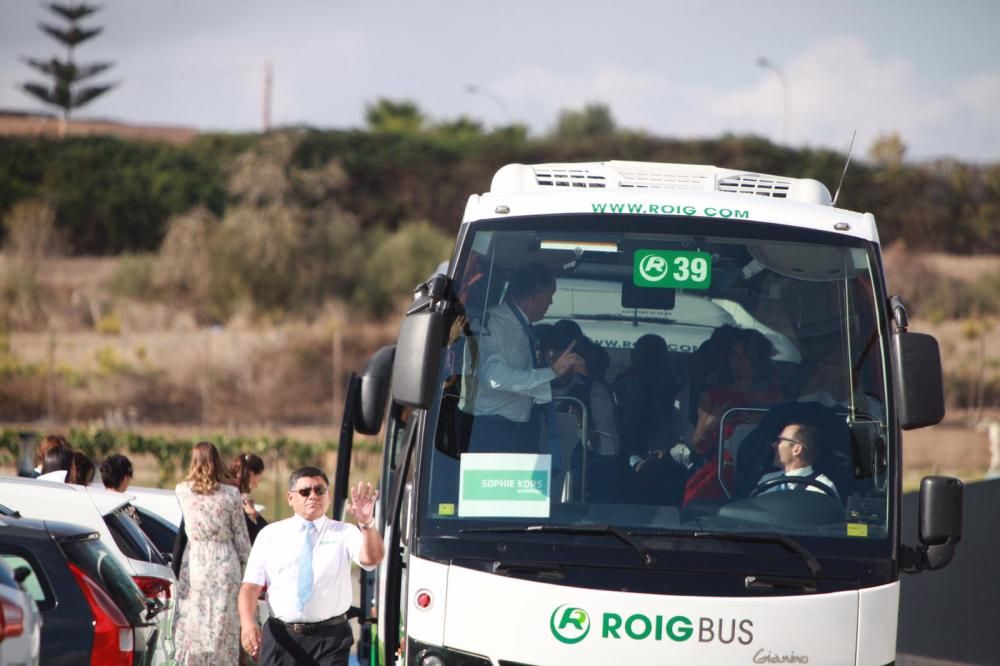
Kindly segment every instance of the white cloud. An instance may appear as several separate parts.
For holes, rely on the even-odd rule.
[[[995,128],[1000,99],[1000,73],[990,72],[943,84],[928,79],[906,58],[879,59],[861,40],[850,37],[834,37],[816,42],[781,65],[788,85],[787,137],[790,145],[810,145],[845,150],[856,128],[858,132],[855,151],[862,156],[877,136],[898,131],[916,160],[959,153],[969,159],[996,160],[1000,152],[1000,131]],[[781,141],[785,111],[781,78],[764,68],[745,85],[720,89],[720,79],[683,88],[663,73],[605,64],[579,74],[563,74],[543,65],[523,69],[497,83],[496,89],[504,99],[519,100],[523,115],[538,130],[552,124],[559,110],[597,101],[609,104],[619,124],[667,136],[715,136],[725,132],[757,134]]]

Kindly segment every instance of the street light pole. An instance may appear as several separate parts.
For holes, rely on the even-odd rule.
[[[757,57],[757,65],[772,72],[777,75],[782,86],[783,102],[782,133],[782,144],[787,146],[788,136],[789,96],[789,88],[787,79],[781,68],[777,64],[765,57]]]
[[[482,95],[492,100],[498,107],[506,120],[509,116],[508,110],[503,100],[497,95],[485,88],[476,84],[468,84],[464,86],[465,93],[466,92],[473,95]]]

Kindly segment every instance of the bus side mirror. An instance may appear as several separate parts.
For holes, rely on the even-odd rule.
[[[396,347],[395,357],[392,370],[392,389],[393,399],[401,405],[424,410],[430,406],[435,390],[435,385],[439,371],[441,357],[447,334],[447,317],[444,313],[426,310],[408,315],[402,323]]]
[[[367,363],[359,378],[357,399],[353,425],[358,434],[375,435],[381,430],[388,394],[394,356],[395,346],[384,346],[374,353]]]
[[[931,476],[922,478],[919,499],[919,539],[926,548],[926,568],[932,570],[942,568],[952,560],[955,547],[961,539],[963,519],[963,505],[964,487],[961,481],[951,477]]]
[[[903,545],[900,549],[900,566],[903,571],[910,573],[939,569],[947,565],[951,560],[962,535],[964,487],[961,481],[952,477],[930,476],[922,478],[919,496],[918,536],[922,546],[912,547]]]
[[[908,430],[936,424],[943,419],[945,413],[940,352],[936,339],[932,336],[903,330],[893,333],[891,340],[891,351],[897,414],[901,429]]]

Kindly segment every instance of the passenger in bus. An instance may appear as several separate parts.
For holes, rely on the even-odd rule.
[[[667,342],[657,334],[646,334],[637,339],[631,351],[631,364],[616,379],[613,386],[619,409],[619,417],[622,446],[632,466],[647,458],[651,452],[669,450],[674,429],[676,396],[679,388],[670,364]]]
[[[793,422],[786,425],[771,445],[774,452],[773,464],[780,470],[764,474],[757,483],[758,487],[790,477],[809,480],[826,486],[839,499],[835,483],[827,476],[817,471],[814,466],[820,455],[821,432],[814,426]],[[761,495],[773,492],[790,490],[795,491],[825,492],[821,487],[805,482],[788,481],[783,483],[778,483],[761,491]]]
[[[576,323],[570,320],[561,320],[551,325],[539,325],[535,327],[543,357],[551,362],[570,344],[583,360],[581,364],[552,382],[553,402],[542,405],[549,450],[562,450],[567,433],[559,433],[559,414],[572,414],[572,442],[565,456],[575,483],[581,482],[585,458],[590,500],[596,497],[617,497],[622,475],[618,430],[616,420],[614,395],[606,380],[610,360],[606,351],[584,334]],[[586,418],[587,455],[584,459],[579,435]]]
[[[682,433],[689,436],[698,419],[698,401],[707,388],[722,384],[728,371],[728,353],[733,340],[741,329],[727,323],[715,329],[709,338],[705,341],[692,353],[687,365],[686,381],[679,394],[680,410],[686,420],[685,427]]]
[[[648,334],[637,339],[631,353],[631,364],[615,379],[614,390],[618,406],[618,414],[623,454],[627,460],[630,477],[625,486],[630,491],[637,503],[679,506],[688,470],[668,455],[669,448],[676,442],[675,429],[677,417],[675,402],[679,386],[670,364],[667,343],[661,336]]]
[[[717,447],[719,431],[719,423],[726,411],[733,407],[756,407],[773,405],[783,400],[782,392],[776,382],[771,360],[776,351],[770,341],[760,332],[752,329],[739,329],[733,336],[724,357],[726,361],[725,371],[718,378],[719,383],[706,389],[698,400],[698,420],[691,442],[692,451],[699,456],[704,457],[712,455]],[[747,414],[734,414],[726,418],[726,438],[732,435],[732,430],[740,423],[754,422],[754,417]]]
[[[621,495],[621,487],[627,459],[621,456],[619,435],[616,420],[616,408],[614,395],[606,380],[609,361],[607,352],[586,336],[578,341],[576,348],[584,360],[583,367],[574,372],[575,379],[570,394],[579,399],[586,409],[587,425],[586,461],[584,463],[584,447],[576,447],[570,463],[572,469],[581,469],[586,476],[586,498],[590,501],[618,501]]]
[[[698,400],[698,421],[689,444],[693,471],[686,484],[684,499],[685,504],[696,499],[722,499],[726,496],[718,477],[719,438],[730,441],[739,425],[757,423],[761,417],[745,412],[726,414],[732,407],[767,407],[783,401],[782,392],[775,381],[770,359],[777,353],[770,341],[761,332],[751,329],[740,329],[733,335],[725,354],[726,368],[719,385],[708,388]],[[726,486],[733,487],[733,455],[726,449],[721,452]],[[723,418],[726,423],[720,431]]]
[[[555,278],[549,269],[539,263],[529,263],[518,268],[511,277],[508,300],[489,309],[486,330],[482,333],[479,353],[480,363],[474,401],[470,400],[474,417],[470,450],[497,452],[537,452],[542,411],[535,407],[552,401],[552,380],[583,366],[583,358],[573,351],[574,343],[570,344],[549,363],[541,357],[539,345],[531,323],[541,321],[551,304],[556,288]]]
[[[820,352],[810,368],[811,372],[801,391],[798,402],[816,402],[825,406],[846,409],[851,405],[853,395],[855,409],[868,416],[877,417],[882,411],[879,401],[858,389],[852,392],[847,360],[837,341],[828,341],[828,343],[819,345]]]

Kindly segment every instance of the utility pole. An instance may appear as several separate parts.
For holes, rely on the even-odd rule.
[[[264,67],[264,81],[262,107],[262,126],[263,132],[268,132],[271,128],[272,94],[273,74],[272,63],[268,61]]]

